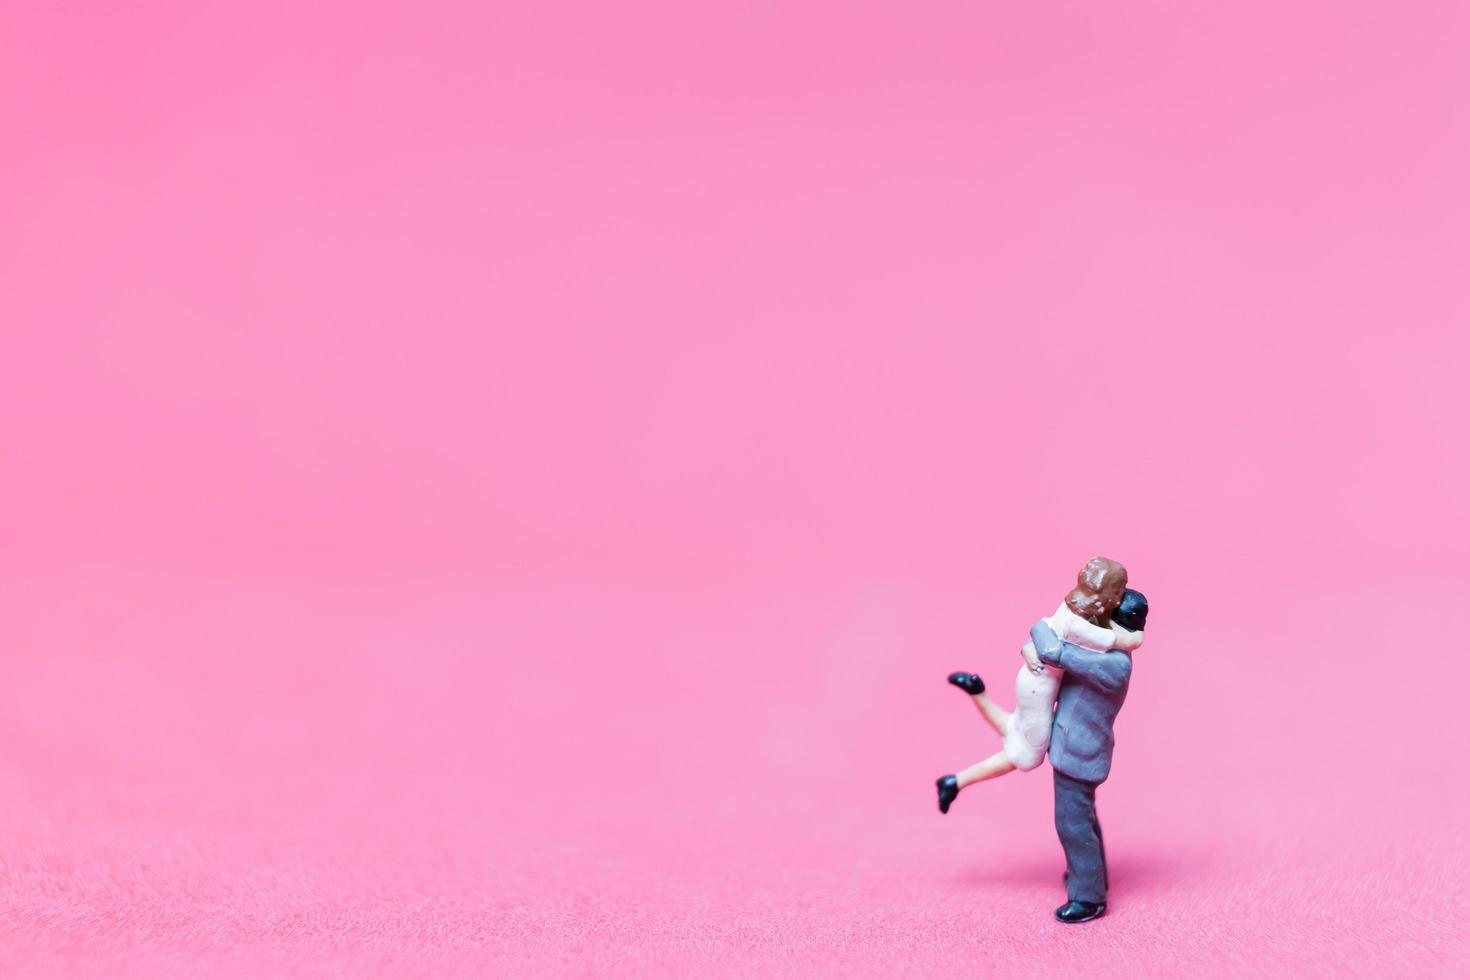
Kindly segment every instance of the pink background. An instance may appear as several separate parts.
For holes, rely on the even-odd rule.
[[[17,2],[0,10],[0,331],[0,521],[0,973],[26,975],[1450,975],[1467,971],[1466,616],[1470,202],[1470,9],[1461,3],[369,4]],[[940,818],[931,780],[996,748],[946,672],[976,668],[1004,692],[1021,640],[1094,552],[1122,559],[1155,607],[1100,807],[1115,878],[1106,919],[1073,929],[1049,918],[1062,893],[1047,768],[972,790]]]

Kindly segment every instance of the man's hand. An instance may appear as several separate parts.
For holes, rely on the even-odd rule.
[[[1021,654],[1027,663],[1032,673],[1039,674],[1043,672],[1044,666],[1038,658],[1036,649],[1033,643],[1028,641],[1021,649]]]

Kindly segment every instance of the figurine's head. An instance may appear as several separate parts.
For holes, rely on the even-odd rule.
[[[1118,606],[1122,599],[1127,583],[1127,571],[1120,563],[1104,557],[1094,557],[1086,563],[1077,575],[1077,588],[1068,594],[1065,601],[1070,610],[1081,617],[1099,622],[1105,621]]]
[[[1136,632],[1144,630],[1148,612],[1148,601],[1143,594],[1132,589],[1125,589],[1121,602],[1112,615],[1112,621],[1125,629]]]

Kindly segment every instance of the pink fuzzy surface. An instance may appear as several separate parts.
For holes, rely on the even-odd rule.
[[[0,977],[733,976],[1465,976],[1470,868],[1466,653],[1470,196],[1470,9],[1461,3],[616,3],[18,3],[0,17]],[[971,789],[941,817],[931,781],[993,752],[999,743],[944,675],[979,670],[1007,704],[1020,643],[1096,552],[1122,560],[1154,607],[1099,806],[1114,879],[1107,916],[1080,928],[1051,920],[1063,897],[1048,767]]]
[[[942,974],[955,967],[1023,975],[1452,975],[1465,967],[1466,789],[1456,713],[1411,710],[1470,680],[1458,661],[1427,673],[1407,669],[1399,621],[1449,594],[1375,594],[1380,620],[1323,640],[1319,624],[1252,588],[1235,596],[1266,608],[1251,627],[1273,639],[1249,643],[1180,573],[1154,589],[1157,619],[1119,727],[1118,765],[1099,796],[1114,878],[1109,915],[1085,928],[1054,924],[1062,859],[1050,822],[1049,767],[967,790],[946,818],[934,811],[930,778],[993,751],[997,741],[942,676],[955,666],[1011,675],[1017,626],[1050,594],[974,596],[965,582],[783,582],[781,588],[610,583],[588,590],[455,578],[329,586],[304,581],[108,574],[4,581],[8,679],[0,698],[5,739],[1,964],[8,975],[681,975]]]

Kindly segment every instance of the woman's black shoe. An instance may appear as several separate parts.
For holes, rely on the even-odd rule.
[[[958,687],[972,695],[977,695],[984,692],[985,688],[984,681],[975,673],[955,672],[949,675],[947,679],[949,683]]]
[[[957,796],[960,788],[955,775],[945,775],[936,780],[940,813],[947,813],[950,806]]]

